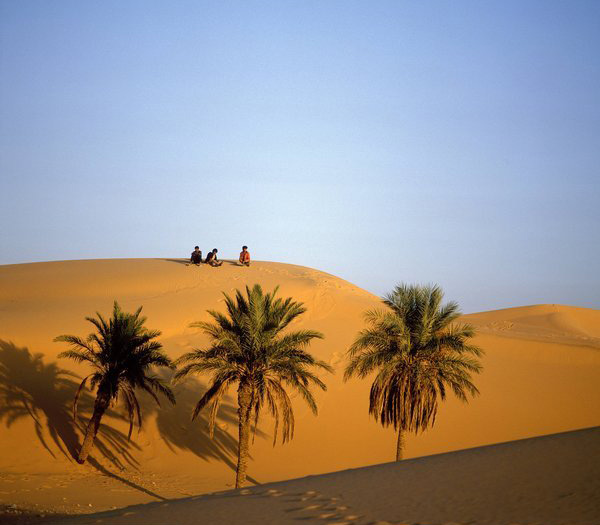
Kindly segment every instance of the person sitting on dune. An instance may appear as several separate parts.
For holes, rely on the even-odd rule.
[[[215,247],[213,250],[209,252],[206,258],[205,263],[211,265],[209,266],[218,267],[222,265],[222,261],[217,260],[217,253],[218,251]]]
[[[251,265],[250,264],[250,253],[247,251],[248,249],[247,245],[242,247],[242,252],[240,253],[239,260],[240,264],[247,266]]]
[[[190,259],[190,263],[198,265],[203,262],[202,261],[202,253],[199,249],[199,246],[195,246],[195,248],[191,255]]]

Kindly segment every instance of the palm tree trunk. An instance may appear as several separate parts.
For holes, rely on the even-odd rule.
[[[239,431],[238,454],[238,459],[236,475],[236,488],[239,488],[245,484],[249,452],[250,423],[251,401],[251,393],[250,388],[246,385],[240,385],[238,392],[238,406]]]
[[[396,461],[400,461],[402,459],[404,444],[404,437],[403,430],[399,428],[398,432],[397,445],[396,457]]]
[[[93,447],[94,441],[97,434],[102,417],[109,406],[109,402],[103,395],[98,394],[95,401],[93,414],[87,426],[84,440],[77,459],[78,463],[83,464],[87,459]]]

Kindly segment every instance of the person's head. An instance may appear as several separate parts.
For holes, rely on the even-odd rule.
[[[217,253],[218,251],[215,247],[212,251],[213,253]]]
[[[242,248],[243,251],[245,251],[249,248],[248,247],[244,245]]]
[[[194,250],[195,248],[195,251],[197,251],[199,250],[199,246],[195,246]]]

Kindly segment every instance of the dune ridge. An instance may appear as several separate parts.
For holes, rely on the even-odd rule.
[[[51,340],[60,333],[88,334],[91,326],[83,318],[97,311],[108,314],[115,299],[129,312],[143,304],[148,327],[161,330],[164,349],[173,359],[206,341],[189,323],[207,319],[206,309],[222,309],[222,293],[259,282],[266,290],[280,285],[280,295],[304,302],[308,311],[293,328],[311,328],[325,333],[325,340],[313,343],[310,351],[336,368],[336,374],[324,377],[329,391],[316,395],[320,415],[315,418],[303,404],[295,405],[296,435],[291,444],[271,447],[271,421],[263,418],[253,448],[249,473],[256,482],[262,483],[382,463],[394,458],[395,433],[378,425],[367,415],[369,381],[342,382],[344,354],[362,325],[363,311],[381,306],[379,298],[337,277],[302,266],[256,261],[247,269],[226,261],[222,268],[186,266],[181,259],[125,259],[53,262],[0,266],[0,449],[11,453],[0,455],[0,503],[72,514],[226,489],[233,484],[237,425],[233,390],[221,410],[215,440],[208,437],[205,417],[192,423],[188,417],[206,385],[200,379],[177,386],[177,406],[158,410],[142,399],[146,419],[142,431],[127,441],[127,426],[118,407],[112,410],[101,429],[100,443],[89,466],[76,465],[71,454],[81,443],[81,431],[70,418],[72,396],[87,368],[56,357],[65,347]],[[462,318],[478,326],[477,344],[485,349],[484,372],[475,379],[482,395],[465,405],[452,398],[441,405],[435,427],[424,434],[407,436],[405,457],[409,458],[600,425],[600,393],[597,385],[600,369],[600,354],[594,344],[581,344],[582,337],[597,338],[600,311],[551,305],[469,314]],[[93,397],[87,393],[82,402],[82,417],[89,417]],[[510,330],[497,330],[493,324],[513,323]]]

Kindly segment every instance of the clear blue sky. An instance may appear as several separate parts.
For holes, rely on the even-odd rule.
[[[600,1],[306,1],[32,1],[0,0],[0,264],[63,259],[188,256],[196,243],[205,251],[216,246],[224,258],[235,257],[246,243],[255,259],[289,262],[318,268],[341,276],[379,295],[401,282],[437,282],[468,311],[538,303],[560,303],[600,308]]]

